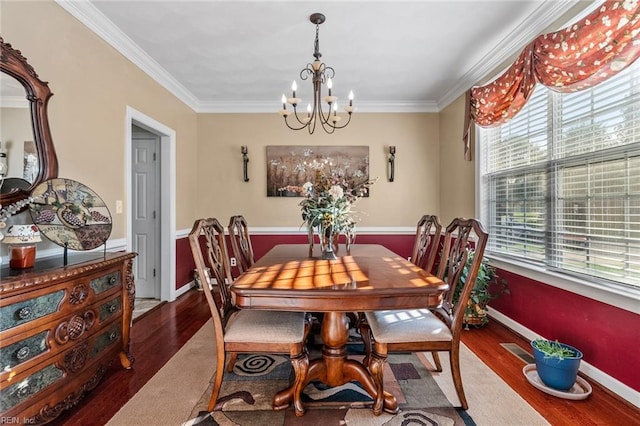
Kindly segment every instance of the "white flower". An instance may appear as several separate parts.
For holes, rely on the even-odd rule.
[[[622,4],[622,6],[625,10],[630,11],[632,11],[637,6],[638,0],[624,0]]]
[[[342,187],[338,185],[333,185],[329,190],[328,192],[331,196],[334,201],[339,199],[343,197],[344,196],[344,192]]]
[[[313,184],[311,182],[307,182],[302,185],[303,192],[302,196],[307,196],[311,194],[313,190]]]

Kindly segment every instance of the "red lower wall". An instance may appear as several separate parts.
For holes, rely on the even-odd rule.
[[[640,341],[640,315],[521,276],[500,270],[499,275],[507,280],[511,292],[491,302],[491,306],[518,323],[546,338],[560,341],[581,349],[585,361],[636,390],[640,391],[640,352],[636,349]]]
[[[557,339],[580,349],[584,355],[584,361],[637,391],[640,391],[640,352],[636,347],[640,341],[640,315],[603,303],[530,279],[505,271],[499,271],[500,276],[504,277],[508,282],[510,293],[491,302],[491,306],[528,329],[550,339]],[[413,244],[413,235],[358,235],[355,243],[368,244],[381,244],[405,258],[411,255]],[[180,288],[192,281],[194,265],[187,237],[176,242],[177,254],[176,288]],[[286,243],[307,243],[307,235],[252,235],[252,246],[257,260],[275,245]]]

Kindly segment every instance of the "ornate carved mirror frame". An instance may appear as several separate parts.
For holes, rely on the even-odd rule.
[[[25,189],[19,188],[13,188],[4,193],[0,193],[0,205],[5,206],[28,197],[33,189],[42,182],[57,177],[58,171],[58,163],[48,121],[47,107],[49,99],[52,95],[47,82],[41,81],[33,68],[19,50],[15,49],[0,37],[0,70],[16,79],[25,87],[27,101],[29,100],[31,120],[35,146],[38,154],[39,168],[36,176],[30,187]]]

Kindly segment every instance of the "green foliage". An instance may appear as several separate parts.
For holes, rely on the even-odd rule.
[[[471,293],[465,312],[465,316],[473,317],[484,310],[489,301],[497,298],[504,294],[510,294],[506,279],[499,277],[496,271],[495,267],[491,266],[485,258],[483,258],[480,265],[474,286]],[[452,301],[455,306],[459,298],[466,281],[475,253],[471,252],[463,269],[459,282],[454,291],[454,295]],[[486,323],[488,320],[485,315],[482,319],[482,323]]]
[[[325,230],[333,234],[354,235],[356,221],[352,207],[374,182],[368,180],[351,188],[343,175],[337,173],[330,176],[326,175],[320,168],[315,175],[315,183],[308,182],[300,189],[305,198],[298,204],[301,206],[302,218],[307,227],[318,228],[321,235],[325,235]]]
[[[571,349],[561,345],[558,341],[551,341],[546,339],[538,338],[533,341],[533,345],[539,350],[545,354],[545,357],[550,357],[562,359],[567,358],[574,357],[578,355]]]

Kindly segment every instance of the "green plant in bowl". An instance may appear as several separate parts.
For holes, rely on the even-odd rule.
[[[553,357],[561,359],[574,357],[578,354],[576,352],[565,345],[560,344],[557,340],[553,341],[548,340],[539,338],[533,341],[533,345],[545,355],[545,357]]]

